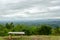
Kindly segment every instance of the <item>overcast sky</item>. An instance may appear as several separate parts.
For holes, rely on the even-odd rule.
[[[60,19],[60,0],[0,0],[0,20],[33,20],[46,19]]]

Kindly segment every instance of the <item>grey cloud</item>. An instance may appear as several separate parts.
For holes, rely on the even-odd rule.
[[[41,1],[39,0],[38,1],[34,0],[28,0],[24,2],[12,3],[10,3],[2,4],[0,8],[0,12],[3,14],[10,14],[14,12],[8,12],[7,10],[18,10],[27,9],[34,6],[35,5],[39,4]],[[7,11],[7,12],[6,13],[6,11]],[[15,11],[15,12],[16,12],[17,11]]]
[[[3,5],[5,8],[5,10],[8,9],[6,10],[11,9],[13,10],[14,8],[14,10],[17,9],[23,9],[26,8],[24,9],[31,7],[35,5],[38,6],[46,6],[47,4],[50,5],[48,3],[50,2],[46,1],[42,0],[43,1],[37,0],[38,1],[34,0],[28,0],[24,2],[12,3],[10,3]]]
[[[15,14],[16,13],[17,14],[19,12],[23,12],[25,14],[30,15],[27,17],[16,16],[16,18],[38,18],[51,17],[60,17],[60,9],[56,10],[57,9],[53,10],[48,9],[48,7],[59,6],[60,6],[60,3],[51,3],[51,1],[55,1],[55,0],[29,0],[23,1],[20,2],[19,0],[16,1],[19,1],[19,2],[14,3],[14,0],[11,0],[10,2],[6,0],[5,2],[7,3],[5,5],[3,2],[2,4],[0,0],[0,15],[5,15],[9,14],[7,15],[11,14]],[[30,11],[24,12],[24,9],[28,9],[30,8],[34,9],[31,7],[36,7],[40,10],[38,11],[42,10],[46,10],[46,12],[42,12],[32,13],[28,12]],[[60,0],[56,0],[57,1],[58,1]],[[10,12],[10,10],[11,10],[11,11]],[[4,1],[4,0],[3,0],[3,1]]]

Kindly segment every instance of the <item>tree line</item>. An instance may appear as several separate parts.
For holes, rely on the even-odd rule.
[[[55,27],[54,28],[49,25],[47,25],[43,24],[38,26],[32,25],[29,26],[24,24],[16,24],[15,26],[13,22],[10,23],[6,23],[5,25],[1,24],[0,25],[0,36],[7,36],[8,34],[8,32],[23,32],[21,31],[25,32],[25,35],[60,35],[60,27],[59,26]]]

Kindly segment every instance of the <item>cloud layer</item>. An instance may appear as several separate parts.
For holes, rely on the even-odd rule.
[[[0,0],[0,20],[26,20],[24,19],[28,20],[32,20],[43,19],[60,19],[60,0]]]

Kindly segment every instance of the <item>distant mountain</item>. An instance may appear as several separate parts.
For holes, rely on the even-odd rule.
[[[45,19],[46,20],[37,20],[25,21],[19,21],[13,22],[17,24],[22,24],[31,25],[35,25],[46,24],[51,25],[49,26],[54,26],[55,27],[60,26],[60,19],[47,19],[49,20]]]
[[[58,27],[56,26],[60,26],[60,19],[46,19],[42,20],[29,20],[25,21],[27,20],[23,21],[19,20],[13,21],[0,21],[0,24],[3,24],[13,22],[15,24],[21,24],[32,25],[38,25],[43,24],[47,24],[51,26]]]

